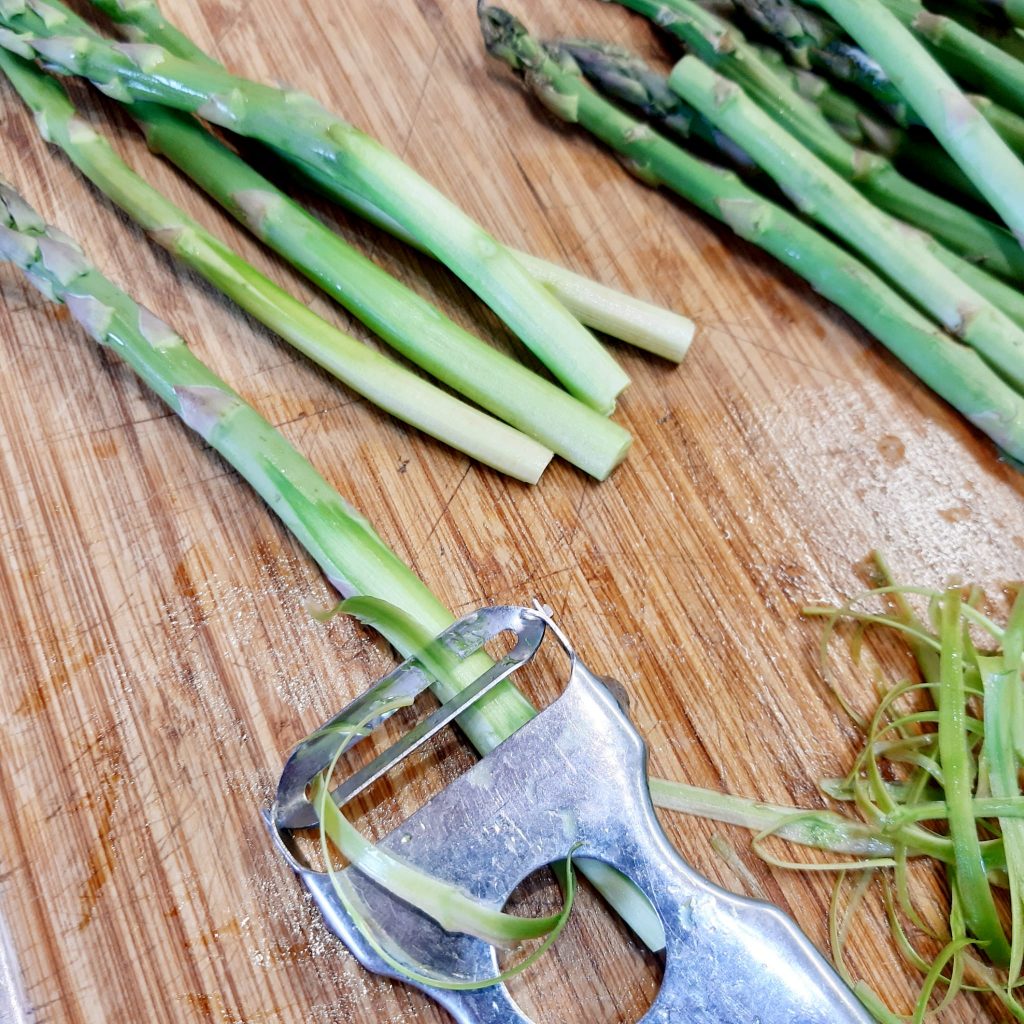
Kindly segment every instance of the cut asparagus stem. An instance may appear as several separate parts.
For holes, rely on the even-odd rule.
[[[902,24],[879,0],[808,0],[815,6],[825,10],[868,52],[875,58],[898,89],[982,193],[1019,240],[1024,239],[1024,167],[990,124],[966,98],[951,78]]]
[[[152,149],[168,157],[231,213],[402,354],[479,405],[599,479],[604,479],[626,454],[631,440],[628,432],[514,360],[500,354],[446,318],[442,313],[382,270],[301,209],[190,117],[155,105],[136,103],[128,108],[141,123]],[[22,64],[16,83],[29,105],[47,120],[47,103],[64,109],[68,103],[56,84],[45,86]],[[93,30],[69,11],[55,9],[49,24],[85,33]],[[39,15],[31,10],[11,22],[28,31],[42,27]]]
[[[434,634],[451,625],[454,617],[406,565],[387,546],[364,517],[351,507],[283,436],[197,358],[172,329],[137,304],[88,263],[76,243],[44,222],[6,183],[0,182],[0,258],[18,265],[46,297],[64,304],[93,340],[117,353],[172,411],[237,469],[289,528],[323,570],[331,585],[344,596],[373,595],[401,608]],[[532,717],[534,709],[512,685],[503,683],[499,694],[493,693],[458,720],[469,738],[483,752],[490,750]],[[463,686],[481,672],[481,661],[460,669]],[[441,685],[439,696],[447,700],[455,691]]]
[[[783,262],[867,328],[928,385],[1007,451],[1024,452],[1024,400],[984,363],[977,354],[939,330],[862,263],[789,212],[765,200],[733,175],[701,162],[594,92],[567,53],[551,57],[528,33],[517,19],[497,8],[480,5],[479,12],[484,39],[490,53],[520,73],[539,98],[569,122],[579,124],[617,151],[644,182],[665,185]]]
[[[287,440],[224,382],[191,353],[183,340],[151,313],[141,307],[87,263],[79,246],[61,232],[47,227],[38,215],[0,178],[0,259],[15,263],[48,298],[63,303],[95,342],[116,351],[169,408],[216,450],[250,483],[322,568],[332,586],[343,596],[370,595],[404,610],[426,635],[435,636],[451,625],[455,618],[421,581],[386,545],[367,520],[347,503]],[[458,725],[481,754],[487,754],[537,714],[531,704],[510,682],[504,682],[458,717]],[[590,862],[578,865],[621,916],[654,951],[664,946],[664,928],[650,904],[632,882],[605,864]],[[446,678],[435,680],[432,689],[443,703],[492,664],[483,652],[459,663]],[[387,637],[406,658],[420,650],[417,638],[397,635]]]
[[[67,73],[82,75],[122,101],[153,101],[199,116],[241,135],[254,138],[318,169],[324,176],[360,193],[400,224],[478,293],[573,395],[602,412],[610,412],[629,379],[596,339],[494,239],[442,194],[374,139],[332,114],[307,95],[268,86],[230,74],[218,68],[183,60],[155,45],[146,43],[113,45],[95,37],[28,36],[13,40],[7,35],[7,43],[21,49],[28,45],[48,64]],[[0,10],[0,20],[10,28],[11,16]]]
[[[508,475],[531,482],[538,480],[551,456],[548,448],[469,406],[333,327],[253,268],[125,166],[106,140],[78,118],[60,84],[14,54],[0,52],[0,67],[34,112],[48,140],[61,148],[89,180],[143,226],[160,245],[185,262],[261,322],[358,393],[396,417]]]
[[[1002,227],[965,210],[904,178],[883,156],[851,146],[835,132],[817,109],[797,94],[775,70],[763,60],[737,29],[691,0],[618,0],[621,4],[648,17],[682,40],[693,53],[744,89],[774,119],[829,166],[887,212],[928,232],[955,252],[1001,276],[1024,281],[1024,252],[1013,236]]]
[[[599,283],[546,260],[509,248],[510,252],[583,324],[634,346],[676,362],[682,361],[695,334],[695,325],[690,319]],[[217,63],[165,19],[153,0],[93,0],[94,4],[138,39],[160,45],[179,57],[219,67]],[[427,251],[393,219],[347,190],[339,190],[335,181],[320,176],[316,184],[320,191],[421,251]],[[305,176],[315,175],[315,170],[301,164],[297,169]]]
[[[147,141],[154,151],[167,157],[247,227],[401,353],[445,383],[595,477],[603,481],[626,455],[632,439],[627,431],[513,359],[499,353],[451,321],[430,304],[375,265],[281,192],[189,117],[167,109],[135,104]]]
[[[886,7],[909,29],[926,44],[929,50],[950,73],[1018,113],[1024,113],[1024,64],[992,43],[968,29],[952,18],[930,12],[917,0],[883,0]]]
[[[800,210],[825,225],[880,269],[941,323],[980,352],[1019,389],[1024,389],[1024,331],[935,257],[919,234],[906,232],[897,221],[875,207],[783,129],[732,82],[718,75],[695,57],[686,57],[675,66],[670,78],[670,87],[742,145],[787,193]]]

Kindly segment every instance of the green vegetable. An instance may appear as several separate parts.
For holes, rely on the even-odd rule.
[[[359,194],[388,215],[452,269],[492,307],[573,395],[602,412],[610,412],[629,378],[584,327],[498,243],[438,191],[372,138],[330,113],[309,96],[256,83],[211,66],[190,63],[151,43],[112,45],[94,36],[48,37],[7,33],[0,42],[22,55],[32,51],[52,67],[88,78],[105,91],[124,102],[149,101],[182,110],[282,151]],[[10,27],[10,17],[0,12],[0,21]]]
[[[530,274],[548,288],[559,302],[583,324],[640,348],[677,362],[685,356],[694,335],[694,323],[687,318],[618,291],[550,262],[520,251],[508,249]],[[93,0],[95,5],[124,27],[133,38],[160,45],[178,57],[214,67],[221,67],[162,16],[154,0]],[[411,245],[431,254],[396,221],[364,198],[305,164],[291,165],[301,176],[313,181],[320,191]],[[57,0],[52,0],[50,6],[66,15],[71,13]],[[83,23],[75,18],[76,32]],[[166,153],[173,161],[174,153]]]
[[[1007,450],[1024,451],[1024,401],[974,353],[934,327],[872,271],[796,217],[765,199],[731,175],[696,159],[607,101],[588,86],[568,54],[552,55],[531,38],[522,24],[504,11],[486,5],[480,9],[482,30],[490,53],[520,73],[539,99],[563,118],[586,129],[617,151],[636,174],[649,184],[664,184],[750,241],[774,255],[869,329],[917,375]]]
[[[395,416],[496,469],[529,482],[537,481],[551,457],[550,451],[537,442],[464,403],[333,327],[260,273],[135,174],[116,154],[107,141],[76,115],[75,110],[59,84],[16,55],[0,49],[0,67],[32,109],[46,139],[61,148],[90,180],[143,226],[158,243],[193,268],[261,322],[358,393]]]
[[[891,11],[878,0],[811,0],[814,6],[824,8],[878,62],[898,89],[1019,240],[1024,240],[1024,167],[1000,136],[969,101],[949,76]]]
[[[952,18],[931,12],[918,0],[883,0],[886,7],[921,40],[927,44],[927,48],[951,74],[1019,113],[1024,113],[1024,63]]]
[[[789,87],[785,79],[749,45],[738,30],[692,0],[616,0],[623,5],[650,18],[683,41],[690,51],[737,85],[785,129],[841,177],[852,184],[870,200],[894,216],[928,232],[953,251],[995,273],[1016,280],[1024,280],[1024,253],[1011,234],[1001,227],[967,211],[904,178],[888,160],[878,154],[853,147],[835,132],[818,109]]]
[[[932,254],[926,241],[874,206],[787,133],[744,94],[737,85],[719,76],[694,57],[686,57],[675,67],[670,78],[670,87],[721,127],[771,174],[802,212],[820,221],[873,263],[934,316],[945,327],[971,345],[1019,389],[1024,389],[1024,331]]]
[[[350,739],[364,729],[370,719],[413,703],[411,698],[399,698],[373,709],[364,721],[336,724],[330,730],[338,736],[338,750],[327,769],[311,781],[308,795],[319,820],[320,849],[332,886],[341,903],[367,942],[393,968],[408,980],[441,988],[464,990],[481,989],[510,979],[530,966],[555,942],[568,920],[574,903],[575,879],[572,869],[572,851],[568,856],[563,876],[564,903],[561,913],[541,918],[523,918],[507,914],[468,896],[462,889],[427,873],[371,843],[360,834],[331,799],[329,782]],[[491,979],[476,980],[442,977],[411,964],[406,950],[387,948],[377,932],[365,919],[361,907],[349,883],[334,867],[327,840],[348,859],[352,867],[400,899],[412,905],[447,930],[472,935],[492,945],[502,947],[537,938],[545,939],[538,949],[514,967]]]

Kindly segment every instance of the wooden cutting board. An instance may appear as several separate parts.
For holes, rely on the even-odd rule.
[[[97,264],[185,334],[196,350],[287,434],[454,610],[542,597],[594,667],[624,681],[658,775],[764,799],[816,804],[815,780],[845,771],[858,741],[819,676],[816,627],[798,614],[807,601],[834,600],[860,587],[854,565],[879,546],[903,580],[939,585],[955,574],[991,587],[1024,575],[1023,478],[859,329],[797,279],[671,197],[643,188],[591,140],[554,125],[481,50],[471,0],[307,1],[167,0],[167,14],[239,72],[305,89],[376,135],[506,241],[696,317],[701,333],[681,369],[633,351],[615,350],[635,381],[616,415],[637,437],[628,462],[600,486],[560,463],[534,488],[506,481],[400,426],[338,386],[171,261],[42,143],[10,88],[0,88],[2,168],[51,220],[84,241]],[[5,268],[0,271],[0,505],[2,634],[0,896],[31,1020],[42,1022],[434,1022],[445,1018],[417,993],[368,977],[331,938],[271,851],[259,819],[288,747],[393,663],[385,646],[345,620],[319,625],[307,610],[333,599],[314,565],[234,472],[192,436],[120,365]],[[656,993],[658,966],[587,896],[557,951],[514,989],[540,1024],[636,1021]],[[750,853],[745,832],[664,814],[669,835],[696,868],[736,892],[754,887],[791,912],[822,949],[831,881],[824,876],[771,870]],[[109,102],[77,90],[87,117],[108,127],[133,165],[259,266],[331,320],[367,334],[239,230],[141,145],[130,124]],[[496,320],[445,271],[379,234],[321,210],[363,249],[470,328],[509,346]],[[541,35],[575,33],[620,40],[661,61],[668,56],[647,26],[621,9],[589,1],[521,0],[517,9]],[[903,1011],[913,992],[874,905],[851,939],[852,966]],[[385,794],[388,815],[402,815],[423,800],[428,777],[452,772],[466,757],[455,740],[437,746]],[[945,1022],[1001,1020],[996,1004],[979,998],[945,1014]],[[870,679],[848,672],[841,684],[854,703],[868,706]],[[715,835],[734,845],[745,872],[712,851]],[[557,897],[538,884],[526,905],[550,904]]]

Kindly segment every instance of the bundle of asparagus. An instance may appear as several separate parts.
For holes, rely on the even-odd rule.
[[[1024,452],[1024,247],[1024,168],[1015,152],[1016,90],[1024,78],[1024,66],[1008,46],[914,0],[729,0],[725,4],[695,0],[618,0],[681,42],[687,54],[668,78],[613,44],[573,39],[541,46],[513,18],[481,3],[479,13],[488,49],[523,75],[530,88],[556,115],[581,125],[620,153],[645,182],[671,188],[787,264],[871,331],[918,376],[1019,462]],[[968,95],[958,83],[989,90],[993,96]]]
[[[632,438],[607,417],[628,378],[583,323],[678,362],[693,338],[693,322],[496,242],[405,165],[364,134],[322,110],[312,99],[233,77],[165,21],[152,3],[105,2],[96,4],[149,42],[116,46],[60,2],[14,0],[0,7],[0,68],[33,111],[44,137],[61,148],[89,179],[151,233],[152,237],[276,332],[375,404],[474,458],[522,480],[535,483],[554,452],[600,480],[626,456]],[[473,408],[333,328],[264,277],[135,175],[97,134],[77,118],[65,92],[37,67],[36,57],[52,67],[87,72],[105,92],[126,104],[154,149],[168,157],[252,231],[408,359],[486,411]],[[446,263],[478,292],[534,352],[566,390],[485,344],[361,255],[213,136],[193,114],[265,141],[321,187]],[[164,61],[182,77],[162,94],[138,76]]]

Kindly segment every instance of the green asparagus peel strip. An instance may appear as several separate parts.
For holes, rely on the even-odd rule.
[[[931,12],[918,0],[883,0],[886,7],[927,46],[928,50],[955,76],[1018,113],[1024,113],[1024,63],[952,18]]]
[[[956,853],[956,891],[961,901],[969,930],[984,944],[986,955],[999,966],[1007,966],[1010,956],[1010,949],[999,920],[981,853],[977,826],[971,803],[975,780],[974,765],[964,724],[966,700],[964,684],[964,644],[961,626],[961,595],[959,589],[951,588],[945,594],[941,610],[940,690],[937,696],[939,715],[938,741],[948,812],[949,829]]]
[[[695,57],[686,57],[674,69],[669,80],[672,88],[724,130],[771,174],[802,212],[820,221],[885,273],[943,325],[977,350],[1020,390],[1024,390],[1024,331],[935,257],[917,232],[907,232],[900,223],[877,208],[797,141],[743,93],[737,85],[715,73]]]
[[[310,798],[319,818],[320,848],[333,889],[341,904],[376,954],[401,976],[415,983],[448,990],[472,991],[487,988],[506,981],[528,969],[554,944],[568,922],[575,900],[575,880],[571,850],[563,873],[563,908],[559,914],[537,919],[519,918],[496,911],[466,896],[460,889],[404,863],[365,840],[345,818],[331,799],[324,775],[317,776],[310,785]],[[352,861],[355,868],[435,920],[448,930],[471,934],[497,947],[543,936],[542,944],[523,960],[492,979],[469,980],[440,976],[411,963],[408,951],[396,948],[375,931],[349,881],[333,867],[328,840]],[[339,750],[358,727],[341,726]],[[336,766],[337,756],[329,767],[328,776]]]
[[[384,636],[399,650],[416,650],[427,668],[437,678],[444,678],[451,673],[450,663],[436,658],[432,635],[410,616],[387,602],[368,597],[355,597],[341,602],[335,610],[352,615]],[[632,881],[605,863],[579,857],[575,862],[577,867],[600,892],[605,899],[635,931],[650,949],[659,950],[665,946],[664,929],[657,915]],[[560,874],[560,880],[564,888],[570,880]],[[559,874],[557,864],[553,869]]]
[[[1024,239],[1024,166],[990,124],[970,102],[951,78],[891,11],[878,0],[811,0],[814,6],[826,10],[877,61],[924,122],[982,193],[1019,240]]]
[[[1024,698],[1022,694],[1021,664],[1024,659],[1024,589],[1018,594],[1004,637],[1002,658],[979,658],[984,688],[985,730],[983,756],[993,797],[1011,804],[1022,805],[1020,779],[1023,752],[1018,748],[1014,732],[1024,717]],[[1004,839],[1009,880],[1011,915],[1011,945],[1008,968],[1008,976],[1011,987],[1019,979],[1024,956],[1024,822],[1000,816],[1000,826]]]
[[[548,288],[558,301],[582,323],[627,343],[676,362],[683,360],[694,336],[695,326],[688,318],[603,285],[558,265],[510,247],[510,252],[522,263],[530,274]],[[221,66],[166,20],[153,0],[93,0],[94,5],[124,27],[134,39],[160,45],[176,56],[214,67]],[[432,255],[396,221],[364,198],[304,164],[297,168],[302,177],[312,178],[320,191],[404,241]],[[55,3],[56,8],[69,14],[61,3]]]
[[[79,118],[60,84],[16,55],[1,51],[0,67],[33,111],[44,137],[62,149],[90,180],[148,231],[160,245],[189,265],[247,311],[341,381],[389,413],[502,472],[535,483],[550,459],[550,451],[535,441],[457,399],[333,327],[248,264],[128,168],[105,139]]]
[[[194,114],[241,135],[252,137],[317,169],[324,176],[360,193],[403,227],[474,289],[553,373],[573,395],[603,413],[613,410],[616,397],[629,383],[628,377],[590,333],[499,244],[442,194],[371,137],[332,114],[307,95],[268,86],[230,74],[215,67],[190,63],[150,43],[112,45],[94,36],[5,36],[5,44],[23,53],[28,45],[46,64],[64,72],[89,78],[102,90],[124,102],[150,101]],[[0,21],[9,27],[12,21],[0,11]]]
[[[839,136],[816,107],[798,94],[734,27],[692,0],[618,0],[624,6],[646,16],[680,39],[695,56],[743,88],[752,99],[821,160],[887,212],[926,231],[956,253],[998,274],[1016,280],[1024,280],[1024,252],[1010,233],[998,225],[965,210],[903,177],[886,158],[867,150],[855,148]]]
[[[555,58],[531,37],[519,20],[497,8],[484,6],[480,10],[481,24],[488,51],[520,73],[540,100],[566,120],[588,130],[620,154],[629,167],[648,184],[663,184],[779,259],[872,332],[921,379],[1007,450],[1024,451],[1024,401],[975,354],[936,328],[867,267],[792,214],[764,199],[733,175],[698,160],[600,96],[587,83],[567,53]]]
[[[601,43],[570,41],[556,44],[576,60],[587,79],[601,92],[629,107],[634,107],[660,127],[685,140],[692,133],[707,141],[714,135],[714,143],[723,153],[732,152],[738,165],[752,158],[734,143],[727,149],[722,132],[671,90],[666,77],[658,74],[640,59],[622,48]],[[1024,329],[1024,294],[939,245],[929,236],[921,234],[921,242],[947,267]],[[703,124],[707,129],[696,129]]]
[[[329,839],[338,851],[359,871],[394,895],[412,904],[447,930],[472,935],[491,945],[503,946],[545,936],[559,924],[562,914],[539,918],[524,918],[504,913],[469,897],[462,889],[436,878],[379,847],[361,834],[331,799],[329,781],[348,742],[363,730],[371,719],[412,704],[412,698],[404,697],[376,707],[360,722],[338,723],[331,727],[331,733],[337,735],[338,751],[327,769],[316,776],[310,785],[310,802],[317,811],[322,839]]]

